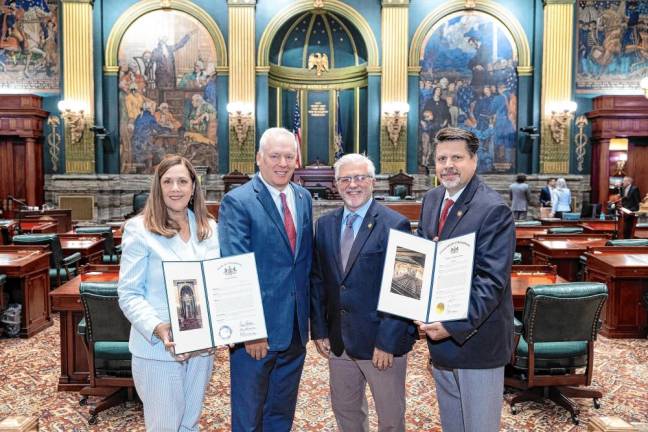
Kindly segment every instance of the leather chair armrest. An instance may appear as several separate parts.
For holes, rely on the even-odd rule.
[[[64,257],[62,262],[65,267],[67,267],[73,264],[77,263],[81,260],[82,256],[80,252],[76,252],[72,254],[65,257]]]
[[[517,336],[521,335],[523,330],[523,323],[516,318],[514,316],[514,334]]]
[[[86,336],[86,323],[85,318],[82,318],[80,322],[78,323],[77,328],[77,334],[82,337],[85,338]]]

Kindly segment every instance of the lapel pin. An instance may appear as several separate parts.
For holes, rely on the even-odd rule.
[[[369,223],[367,226],[368,229],[371,229],[373,225],[372,223]]]
[[[458,211],[457,212],[457,217],[460,218],[463,214],[464,213],[460,210]]]

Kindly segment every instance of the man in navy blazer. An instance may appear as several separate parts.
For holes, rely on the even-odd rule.
[[[511,211],[499,194],[486,185],[476,174],[479,139],[471,132],[455,128],[445,128],[437,133],[435,153],[436,173],[442,184],[424,195],[417,235],[429,239],[447,239],[475,232],[476,238],[470,302],[467,319],[418,325],[426,332],[437,392],[443,430],[447,432],[479,431],[487,432],[499,430],[503,398],[504,367],[510,359],[513,342],[513,310],[510,278],[513,252],[515,247],[515,229]]]
[[[331,402],[339,429],[344,432],[368,431],[367,406],[365,387],[369,383],[375,403],[380,432],[405,430],[405,383],[407,356],[415,340],[416,329],[411,321],[377,311],[377,307],[390,228],[410,233],[410,224],[407,218],[375,202],[372,197],[376,171],[371,160],[360,154],[347,154],[337,161],[334,167],[338,190],[344,202],[344,207],[325,214],[318,219],[316,227],[311,285],[311,333],[319,353],[329,361]]]
[[[539,201],[540,201],[541,207],[552,207],[552,191],[555,187],[556,182],[556,178],[549,178],[546,185],[541,189]]]
[[[232,431],[289,432],[293,421],[299,384],[304,362],[308,337],[309,303],[309,278],[312,260],[312,201],[308,191],[290,181],[296,165],[297,144],[292,132],[281,128],[270,128],[262,135],[256,160],[260,172],[252,180],[226,194],[220,204],[218,229],[222,257],[252,252],[255,256],[265,316],[268,338],[238,345],[230,351]]]

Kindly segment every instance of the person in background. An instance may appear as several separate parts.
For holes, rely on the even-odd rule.
[[[511,200],[511,207],[515,220],[523,220],[527,218],[528,204],[530,197],[529,186],[525,182],[527,177],[523,174],[518,174],[516,178],[516,182],[510,185],[509,190],[509,196]]]
[[[479,139],[471,132],[456,128],[446,128],[439,131],[435,139],[435,157],[436,171],[442,185],[427,192],[423,199],[417,234],[421,237],[432,240],[444,240],[475,232],[475,256],[470,301],[466,320],[426,323],[416,322],[420,329],[426,333],[443,430],[447,432],[494,432],[499,430],[503,400],[504,378],[504,367],[510,360],[513,347],[513,309],[511,289],[511,268],[515,242],[515,227],[511,211],[499,194],[485,184],[477,175]]]
[[[399,432],[405,430],[405,383],[408,353],[416,339],[416,329],[411,321],[377,311],[383,268],[390,229],[411,233],[410,223],[407,218],[373,200],[372,195],[375,182],[375,168],[371,160],[361,154],[346,154],[335,163],[335,178],[344,206],[320,217],[317,222],[311,282],[311,333],[318,352],[329,362],[331,403],[339,429],[343,432],[369,432],[369,424],[365,389],[368,382],[374,399],[378,418],[378,432]]]
[[[638,211],[641,198],[640,192],[637,186],[633,185],[633,178],[626,175],[623,180],[621,191],[621,203],[623,207],[631,211]]]
[[[121,260],[118,290],[120,307],[131,324],[129,347],[132,354],[132,374],[137,392],[144,405],[144,417],[147,431],[197,431],[206,388],[211,376],[214,359],[212,351],[175,355],[162,265],[162,261],[188,261],[218,258],[220,254],[216,222],[209,216],[194,167],[183,157],[175,155],[165,157],[155,170],[149,196],[142,214],[131,219],[126,223],[122,239],[123,250]]]
[[[545,186],[541,189],[540,194],[540,199],[539,199],[541,207],[552,207],[552,192],[555,187],[556,182],[556,178],[548,178]]]
[[[308,335],[310,298],[309,291],[312,256],[312,202],[310,193],[302,187],[290,181],[296,167],[297,143],[293,134],[284,128],[270,128],[262,134],[256,159],[260,172],[249,181],[225,194],[219,209],[219,235],[223,257],[254,252],[263,303],[268,338],[237,345],[230,351],[232,431],[237,432],[257,431],[274,432],[288,432],[291,428],[295,411],[300,380],[305,358]]]
[[[563,212],[567,212],[571,211],[571,193],[564,178],[558,178],[556,182],[556,186],[552,193],[552,210],[551,215],[552,217],[561,218]]]

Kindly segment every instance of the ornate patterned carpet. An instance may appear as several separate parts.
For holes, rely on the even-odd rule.
[[[136,402],[129,402],[101,413],[97,425],[89,428],[87,408],[79,406],[77,393],[56,391],[60,360],[58,317],[53,326],[31,339],[0,339],[0,419],[10,414],[39,416],[41,431],[144,431],[144,426],[141,405]],[[521,405],[521,412],[513,417],[507,404],[503,406],[502,431],[587,431],[587,420],[597,415],[615,415],[632,422],[648,423],[648,340],[614,340],[601,337],[596,345],[594,384],[605,390],[601,408],[595,411],[590,400],[580,400],[581,424],[574,427],[565,411],[548,402],[543,404],[527,403]],[[294,431],[336,431],[328,395],[328,374],[326,362],[318,356],[310,343],[300,389]],[[441,431],[433,381],[426,369],[427,352],[424,342],[418,342],[409,359],[408,377],[407,424],[408,431]],[[218,352],[214,372],[207,394],[201,425],[204,431],[229,431],[229,370],[226,352]],[[372,430],[377,430],[375,415],[372,410]]]

